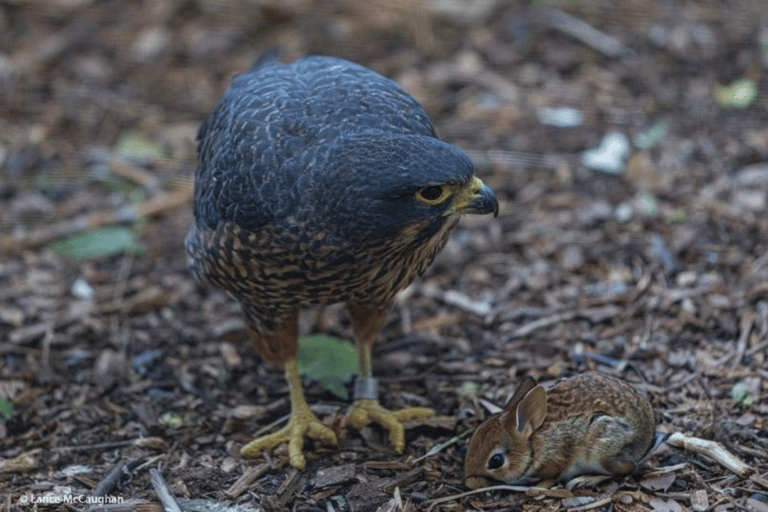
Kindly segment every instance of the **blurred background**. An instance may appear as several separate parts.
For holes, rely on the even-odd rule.
[[[390,503],[397,487],[408,511],[461,491],[462,442],[416,463],[430,448],[479,423],[493,401],[501,406],[524,374],[546,380],[593,368],[628,378],[652,398],[662,429],[720,440],[764,475],[768,469],[768,374],[765,357],[768,340],[768,4],[762,0],[621,0],[617,1],[405,0],[377,1],[315,0],[0,0],[0,462],[0,491],[13,503],[22,494],[92,490],[117,464],[133,462],[133,478],[120,477],[109,492],[145,504],[155,500],[143,465],[160,465],[175,492],[184,499],[239,504],[257,509],[330,510],[340,495],[351,510],[376,510]],[[348,58],[392,78],[424,105],[441,137],[464,149],[502,202],[500,218],[465,218],[429,272],[402,295],[378,344],[376,368],[388,390],[382,393],[385,406],[428,405],[439,411],[439,422],[409,431],[410,454],[389,454],[379,431],[349,434],[340,450],[319,450],[304,474],[290,473],[280,452],[265,461],[243,462],[236,450],[256,430],[288,413],[286,389],[278,370],[262,363],[246,339],[238,307],[221,292],[200,290],[186,270],[183,240],[190,223],[197,129],[235,75],[271,51],[287,62],[312,53]],[[665,498],[688,508],[694,492],[716,504],[713,486],[735,486],[732,474],[702,461],[671,471]],[[560,501],[500,493],[454,500],[445,510],[559,507]],[[323,414],[341,430],[346,403],[331,375],[308,374],[310,402],[324,402]],[[351,338],[344,309],[334,306],[303,317],[302,331]],[[743,481],[729,498],[737,508],[766,506],[766,480]],[[650,507],[659,490],[639,483],[631,499]],[[351,476],[323,481],[317,475],[330,466],[352,466]],[[671,467],[689,459],[667,447],[654,462]]]

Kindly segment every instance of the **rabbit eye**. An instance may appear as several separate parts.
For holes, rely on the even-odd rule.
[[[505,456],[501,453],[497,453],[492,455],[488,461],[487,465],[487,469],[492,470],[498,469],[504,465],[505,460]]]

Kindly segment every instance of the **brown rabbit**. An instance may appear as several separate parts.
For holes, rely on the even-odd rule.
[[[492,416],[477,428],[468,446],[465,462],[465,485],[472,489],[488,485],[494,480],[509,484],[529,484],[546,478],[567,482],[580,475],[598,475],[623,476],[631,474],[654,446],[655,419],[651,404],[628,384],[616,378],[594,372],[588,372],[569,378],[560,380],[547,391],[529,377],[519,386],[502,413]]]

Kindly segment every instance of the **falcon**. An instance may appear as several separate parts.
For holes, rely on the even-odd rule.
[[[195,176],[194,222],[185,241],[190,269],[201,284],[224,290],[241,304],[249,336],[265,361],[282,365],[289,386],[291,413],[286,427],[250,442],[241,449],[241,456],[252,459],[286,441],[291,466],[305,468],[304,437],[329,445],[338,443],[334,432],[318,420],[305,401],[297,368],[299,310],[344,302],[350,315],[359,361],[359,373],[354,386],[354,399],[348,414],[349,425],[358,429],[374,422],[388,431],[391,447],[400,454],[406,445],[402,422],[429,417],[434,411],[420,406],[391,412],[379,404],[376,378],[372,375],[372,345],[397,294],[428,268],[462,214],[498,214],[499,205],[493,191],[476,176],[470,159],[456,147],[439,139],[422,106],[394,82],[364,67],[338,58],[313,56],[287,64],[265,59],[235,78],[199,131],[199,161]]]

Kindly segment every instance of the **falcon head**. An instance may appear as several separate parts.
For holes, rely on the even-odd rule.
[[[320,217],[326,224],[329,220],[341,230],[337,235],[350,239],[367,240],[388,240],[404,232],[417,233],[420,240],[432,238],[436,233],[450,229],[462,214],[498,214],[499,206],[493,191],[474,175],[474,168],[469,158],[459,149],[436,138],[422,135],[380,133],[374,131],[339,138],[331,145],[323,166],[318,166],[310,176],[312,193],[305,196],[315,209],[322,204]]]

